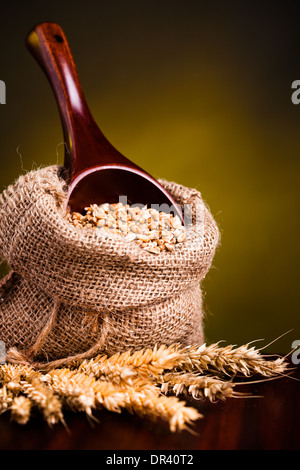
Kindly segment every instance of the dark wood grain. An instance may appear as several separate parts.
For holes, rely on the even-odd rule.
[[[153,423],[126,412],[115,414],[104,410],[95,413],[98,423],[89,421],[82,413],[65,413],[68,430],[61,424],[50,429],[38,415],[25,427],[11,422],[8,414],[3,414],[0,418],[0,450],[30,449],[57,450],[212,450],[299,450],[299,433],[300,411],[299,401],[300,383],[299,369],[294,372],[293,378],[284,378],[257,384],[243,386],[243,390],[261,398],[234,398],[213,404],[201,401],[189,400],[189,404],[198,408],[205,416],[192,428],[197,434],[192,434],[187,431],[174,434],[170,433],[167,425],[163,422]]]
[[[36,25],[30,32],[26,40],[27,46],[45,73],[52,87],[57,103],[63,128],[64,140],[66,144],[64,165],[66,170],[65,178],[69,186],[68,203],[73,211],[83,211],[84,207],[93,203],[118,202],[121,195],[126,196],[129,203],[134,204],[138,203],[150,205],[154,204],[171,206],[172,212],[182,217],[180,209],[174,200],[162,186],[149,174],[119,152],[105,137],[94,120],[86,101],[67,39],[61,27],[55,23],[46,22]]]

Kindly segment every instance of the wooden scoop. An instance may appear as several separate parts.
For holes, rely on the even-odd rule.
[[[60,114],[66,146],[64,163],[68,185],[67,203],[72,211],[82,212],[84,208],[94,203],[98,204],[119,202],[119,197],[123,196],[122,202],[130,204],[159,205],[159,210],[176,214],[183,220],[180,208],[174,200],[162,186],[151,176],[116,150],[99,129],[89,109],[80,84],[75,64],[65,35],[60,26],[54,23],[42,23],[35,26],[28,35],[26,42],[30,51],[44,71],[53,89],[57,102]]]

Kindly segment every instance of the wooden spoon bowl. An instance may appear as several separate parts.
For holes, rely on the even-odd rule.
[[[65,175],[68,185],[67,205],[71,211],[81,212],[92,203],[101,204],[107,202],[112,203],[119,202],[122,195],[122,201],[131,204],[144,204],[179,216],[183,222],[181,209],[167,191],[150,175],[115,149],[103,134],[97,125],[90,111],[84,96],[74,61],[65,35],[61,27],[54,23],[42,23],[35,26],[28,35],[26,41],[28,48],[46,74],[55,95],[61,119],[66,146],[64,159]]]

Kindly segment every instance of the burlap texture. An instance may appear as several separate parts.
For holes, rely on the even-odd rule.
[[[127,242],[120,236],[109,236],[100,230],[82,229],[75,227],[66,220],[64,206],[66,196],[64,180],[60,177],[61,167],[51,166],[27,173],[6,189],[0,197],[0,255],[10,266],[12,272],[0,283],[0,340],[4,341],[7,349],[16,348],[29,360],[50,361],[78,355],[89,355],[101,350],[111,354],[128,348],[137,349],[153,346],[158,343],[170,344],[176,342],[187,344],[203,342],[201,287],[200,283],[210,268],[219,238],[218,228],[210,212],[204,203],[199,192],[165,180],[160,181],[178,203],[190,209],[193,217],[193,224],[187,228],[187,241],[177,246],[174,252],[163,252],[158,255],[147,252],[132,242]]]

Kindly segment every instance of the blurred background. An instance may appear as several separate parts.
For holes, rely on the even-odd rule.
[[[89,106],[102,131],[115,147],[154,176],[166,178],[199,190],[219,225],[222,237],[213,265],[203,284],[205,295],[205,329],[207,342],[223,341],[239,345],[258,339],[257,347],[263,346],[289,330],[294,330],[265,350],[288,353],[293,341],[300,338],[299,240],[300,108],[291,102],[292,82],[300,78],[299,2],[243,1],[164,0],[92,1],[77,2],[53,0],[49,2],[6,2],[1,7],[0,46],[0,79],[6,83],[6,105],[0,105],[0,187],[1,191],[21,174],[38,166],[63,163],[62,131],[54,96],[46,78],[25,47],[24,40],[32,25],[44,21],[54,21],[62,26],[69,41]]]

